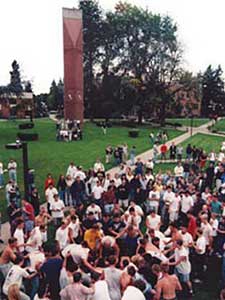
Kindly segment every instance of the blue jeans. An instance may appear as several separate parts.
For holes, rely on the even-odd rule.
[[[15,181],[13,182],[17,182],[17,175],[16,170],[12,169],[13,170],[9,170],[9,179]]]
[[[0,187],[3,187],[4,185],[4,178],[3,174],[0,174]]]

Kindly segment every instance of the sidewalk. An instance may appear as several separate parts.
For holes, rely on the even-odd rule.
[[[198,133],[208,134],[218,136],[218,134],[214,134],[208,131],[208,126],[212,125],[213,121],[211,121],[199,127],[192,128],[192,136]],[[188,132],[185,133],[171,140],[166,143],[167,147],[169,147],[172,143],[173,142],[177,145],[183,142],[189,138],[191,137],[190,134],[190,127],[188,131]],[[10,230],[9,223],[7,222],[3,224],[2,223],[1,235],[1,239],[2,237],[3,241],[7,242],[9,235]],[[141,154],[136,156],[136,159],[139,158],[144,162],[153,157],[153,149],[151,149]],[[119,167],[115,167],[107,171],[107,173],[110,173],[112,177],[117,173],[119,172]],[[127,164],[130,165],[130,161],[127,161]],[[2,245],[0,245],[0,252],[2,248]]]

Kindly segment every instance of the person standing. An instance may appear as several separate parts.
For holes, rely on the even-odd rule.
[[[182,289],[180,282],[176,275],[169,275],[169,264],[165,263],[161,263],[160,268],[161,266],[162,276],[160,279],[158,279],[156,286],[156,291],[155,300],[161,300],[159,299],[169,300],[176,299],[176,291],[181,291]],[[160,297],[162,296],[163,298]]]
[[[4,174],[3,164],[0,160],[0,188],[1,190],[4,186],[4,178],[3,174]]]
[[[17,180],[17,164],[15,160],[14,159],[10,159],[10,160],[8,164],[9,179],[15,182],[16,184]]]
[[[173,141],[169,149],[170,153],[170,158],[171,160],[175,160],[177,151],[177,148],[174,142]]]
[[[136,149],[135,145],[134,147],[133,145],[130,151],[130,155],[131,165],[132,167],[135,163]]]
[[[191,295],[193,294],[192,285],[191,280],[190,282],[191,264],[189,260],[189,255],[187,249],[184,247],[182,238],[175,241],[175,250],[174,255],[169,258],[169,261],[173,258],[176,260],[173,262],[169,262],[169,265],[171,266],[175,266],[175,273],[181,282],[185,283],[187,286],[189,290],[189,294]]]
[[[105,279],[108,285],[108,286],[110,297],[111,300],[121,300],[120,277],[121,278],[122,271],[116,268],[117,261],[115,256],[110,256],[108,259],[109,266],[106,268],[104,270]]]

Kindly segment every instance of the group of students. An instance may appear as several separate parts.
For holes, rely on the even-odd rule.
[[[81,120],[71,120],[67,119],[69,120],[57,120],[56,125],[56,140],[59,141],[68,141],[66,142],[77,140],[82,140],[83,137],[82,132],[80,121]]]
[[[210,261],[216,258],[220,263],[220,289],[225,286],[225,261],[224,254],[225,232],[225,159],[219,162],[215,155],[215,161],[210,159],[209,164],[202,165],[201,160],[189,157],[183,162],[179,161],[173,171],[154,173],[154,163],[151,158],[147,162],[137,159],[133,167],[124,163],[120,164],[119,171],[113,175],[106,172],[104,164],[98,159],[91,170],[87,171],[71,162],[65,176],[61,174],[57,183],[49,173],[45,181],[45,189],[46,205],[37,208],[31,201],[22,200],[20,207],[11,199],[7,210],[10,223],[10,238],[0,257],[0,268],[2,291],[2,297],[11,300],[20,299],[49,300],[132,300],[156,300],[189,299],[193,294],[193,282],[196,289],[201,289],[206,279]]]

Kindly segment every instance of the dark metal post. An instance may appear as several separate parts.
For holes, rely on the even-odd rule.
[[[22,143],[23,159],[23,163],[24,179],[24,190],[25,198],[27,201],[29,196],[28,183],[28,154],[27,143],[25,142]]]
[[[190,136],[192,136],[193,132],[193,114],[191,117],[191,127]]]

